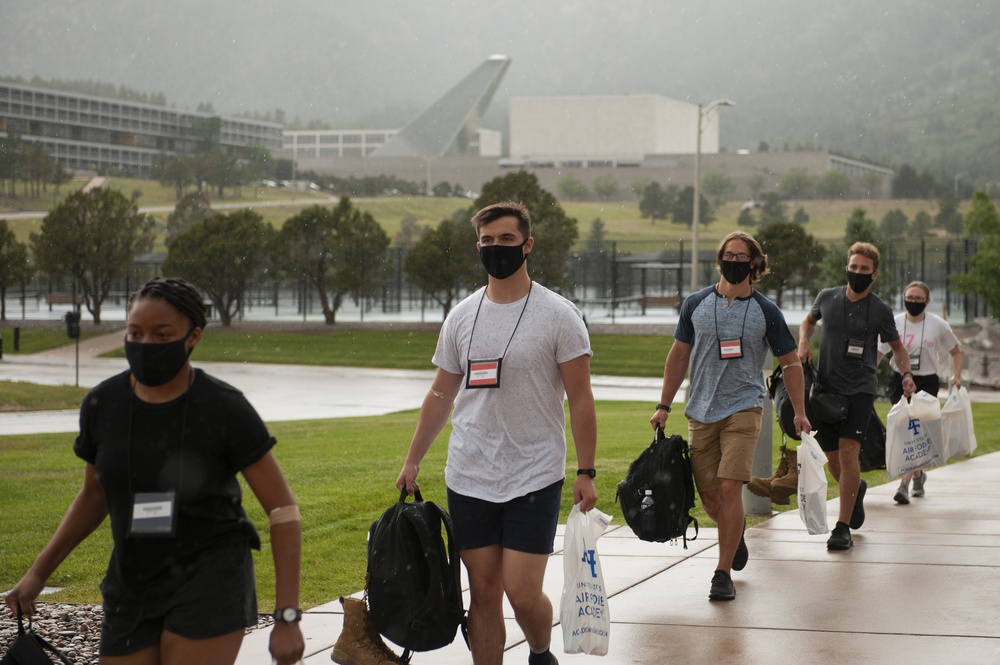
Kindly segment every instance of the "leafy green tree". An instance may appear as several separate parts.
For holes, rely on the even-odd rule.
[[[392,243],[397,246],[408,248],[415,244],[421,237],[427,233],[428,229],[419,225],[419,218],[412,214],[406,214],[400,222],[400,229],[394,237]]]
[[[610,200],[618,193],[619,187],[619,183],[613,174],[609,173],[604,173],[594,178],[592,184],[592,188],[596,196],[603,200]]]
[[[451,184],[445,181],[442,181],[433,186],[431,192],[432,196],[443,198],[451,197],[453,194],[453,189]]]
[[[800,224],[804,224],[809,223],[810,217],[803,207],[799,206],[793,215],[792,220],[795,223]]]
[[[604,251],[606,239],[606,225],[600,218],[596,218],[591,222],[591,227],[585,242],[586,252],[593,255],[599,255]]]
[[[774,222],[760,230],[756,236],[768,258],[770,273],[761,279],[760,290],[775,293],[775,303],[781,308],[783,293],[789,289],[801,287],[809,289],[813,295],[818,292],[817,283],[822,271],[821,265],[826,251],[800,224],[792,222]]]
[[[938,202],[939,207],[939,211],[934,220],[935,226],[945,230],[949,235],[958,236],[962,234],[963,230],[963,222],[961,214],[958,211],[958,202],[952,190],[946,189]]]
[[[816,180],[804,167],[793,167],[788,170],[779,182],[779,191],[790,199],[801,199],[808,198],[814,189]]]
[[[898,287],[891,276],[885,269],[887,244],[885,240],[878,232],[875,222],[868,218],[865,210],[859,207],[854,209],[846,224],[843,240],[830,246],[822,264],[822,281],[823,287],[846,285],[847,251],[854,242],[867,242],[876,246],[880,253],[880,261],[879,274],[872,287],[872,291],[888,302]]]
[[[900,239],[906,236],[909,229],[909,222],[907,216],[902,210],[897,208],[889,211],[884,216],[879,227],[879,231],[883,237]]]
[[[760,194],[767,185],[767,178],[762,173],[755,171],[748,176],[747,181],[747,185],[751,191],[753,200],[759,200]]]
[[[8,290],[12,287],[24,283],[30,278],[31,270],[27,245],[16,240],[14,232],[8,228],[7,220],[0,220],[0,320],[6,320],[6,298]]]
[[[175,236],[193,225],[202,221],[212,214],[211,201],[205,193],[192,192],[179,200],[174,210],[168,217],[166,225],[166,244],[169,246]]]
[[[224,327],[230,325],[234,316],[239,310],[249,286],[262,273],[267,261],[267,252],[273,231],[258,213],[248,209],[241,209],[228,214],[216,213],[198,224],[191,226],[174,237],[163,265],[164,273],[181,277],[199,286],[209,297]]]
[[[582,200],[586,198],[590,195],[590,191],[586,184],[572,173],[565,173],[558,181],[556,186],[559,193],[562,198],[570,200]]]
[[[763,204],[760,209],[760,223],[761,227],[765,227],[770,224],[787,222],[787,206],[778,193],[774,192],[769,192],[763,196]]]
[[[652,182],[642,189],[639,205],[640,214],[642,218],[650,218],[654,224],[657,219],[666,219],[672,214],[674,203],[674,198],[669,187],[665,189],[658,182]]]
[[[429,229],[406,254],[404,267],[407,277],[423,291],[442,306],[445,319],[462,289],[474,284],[480,273],[475,233],[467,221],[450,219],[441,221],[436,228]]]
[[[690,226],[694,216],[693,206],[694,196],[694,188],[691,186],[686,186],[677,193],[672,210],[672,222],[679,224],[684,224]],[[699,193],[700,205],[699,216],[701,225],[707,225],[714,221],[715,217],[714,211],[708,201],[703,194]]]
[[[516,171],[494,179],[484,184],[482,193],[475,203],[476,210],[491,204],[507,201],[518,201],[528,208],[532,221],[532,234],[537,240],[528,261],[532,277],[547,287],[558,291],[570,287],[567,258],[579,235],[576,219],[568,216],[554,196],[540,186],[536,175],[525,171]]]
[[[168,156],[164,153],[160,153],[153,160],[150,170],[150,175],[158,182],[165,187],[174,187],[176,200],[180,201],[183,196],[184,189],[193,183],[195,176],[191,159],[182,155]]]
[[[71,173],[64,168],[61,164],[55,162],[51,181],[54,186],[54,197],[58,198],[61,186],[71,181],[73,177]]]
[[[154,236],[152,219],[139,211],[136,201],[125,196],[118,191],[106,188],[97,188],[85,193],[81,191],[71,194],[45,217],[39,232],[31,234],[30,243],[37,267],[41,272],[56,276],[64,276],[76,280],[82,292],[83,300],[95,323],[101,323],[101,308],[113,285],[128,275],[135,257],[152,249]]]
[[[742,208],[737,219],[737,224],[742,227],[753,227],[757,225],[757,220],[751,208]]]
[[[37,142],[31,142],[25,156],[25,162],[27,177],[26,185],[30,185],[30,197],[39,198],[46,189],[54,171],[55,163],[42,144]]]
[[[6,180],[8,184],[8,193],[11,197],[16,195],[16,181],[22,177],[25,159],[25,146],[19,135],[11,134],[4,138],[0,138],[0,182]]]
[[[816,182],[815,189],[818,196],[824,199],[836,199],[847,198],[851,192],[852,186],[850,177],[844,172],[835,170],[831,170],[826,173]]]
[[[370,214],[356,209],[348,197],[342,197],[336,207],[310,206],[286,221],[278,235],[277,246],[283,249],[284,256],[281,265],[285,272],[297,278],[305,278],[317,291],[325,322],[332,325],[336,322],[336,313],[348,295],[366,296],[375,292],[390,239]]]
[[[704,175],[701,180],[701,188],[708,196],[712,197],[715,206],[718,207],[736,191],[736,185],[732,178],[726,173],[719,171],[713,171]]]
[[[957,275],[952,278],[961,292],[981,294],[992,312],[1000,312],[1000,213],[984,191],[979,190],[974,193],[964,221],[966,235],[977,240],[977,248],[974,256],[968,259],[968,269],[965,275]]]

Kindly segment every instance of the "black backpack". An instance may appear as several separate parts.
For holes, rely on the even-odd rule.
[[[616,500],[620,505],[626,522],[642,541],[661,542],[682,538],[686,550],[688,526],[693,523],[696,535],[689,540],[696,540],[698,532],[698,522],[689,514],[695,504],[695,492],[688,444],[684,438],[677,434],[666,437],[662,429],[657,428],[653,442],[631,463],[625,478],[617,485]],[[646,490],[652,490],[655,527],[647,531],[642,525],[640,517],[641,506]]]
[[[773,403],[776,418],[780,429],[787,436],[795,440],[801,440],[795,432],[794,417],[794,409],[784,383],[782,367],[778,364],[767,381],[768,390]],[[813,416],[810,409],[808,397],[810,394],[815,377],[815,372],[811,364],[806,364],[802,366],[804,379],[804,398],[807,416],[812,423]]]
[[[861,471],[866,471],[886,468],[886,429],[874,407],[861,442],[861,448],[859,452],[859,463]]]
[[[465,616],[460,577],[460,563],[449,514],[432,502],[424,502],[418,489],[412,502],[406,503],[407,494],[404,488],[398,501],[370,526],[367,553],[367,575],[366,586],[370,615],[378,631],[391,641],[405,649],[400,661],[407,664],[413,651],[428,651],[446,646],[452,642],[460,625],[465,635]],[[442,537],[442,526],[447,534],[447,544]]]

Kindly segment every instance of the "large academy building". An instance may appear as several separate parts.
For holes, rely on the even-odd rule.
[[[73,170],[107,171],[145,177],[155,157],[162,152],[168,155],[195,153],[198,138],[196,127],[198,121],[212,118],[214,114],[176,110],[154,105],[72,93],[0,81],[0,137],[19,136],[25,141],[41,143],[52,157],[65,168]],[[242,148],[259,145],[274,152],[281,148],[281,125],[239,118],[223,117],[221,121],[220,146],[227,155],[237,156]]]

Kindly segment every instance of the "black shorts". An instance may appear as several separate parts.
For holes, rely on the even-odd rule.
[[[100,656],[124,656],[159,643],[164,630],[191,639],[203,639],[221,636],[257,624],[257,608],[253,562],[248,542],[241,540],[210,548],[181,565],[167,578],[136,589],[127,588],[107,578],[101,584],[104,611],[99,652]]]
[[[858,393],[844,396],[849,404],[845,420],[835,424],[817,423],[817,440],[822,450],[826,452],[831,452],[839,449],[839,439],[846,438],[861,442],[865,435],[869,420],[873,413],[875,395]]]
[[[935,373],[930,375],[913,375],[916,391],[924,391],[937,398],[940,387],[940,379]],[[903,396],[902,381],[902,377],[898,372],[893,372],[888,381],[888,390],[890,401],[894,404],[898,402]]]
[[[535,554],[551,554],[559,516],[561,495],[564,479],[548,486],[504,503],[495,503],[459,494],[448,488],[447,493],[448,507],[458,548],[462,550],[498,545],[511,550]]]

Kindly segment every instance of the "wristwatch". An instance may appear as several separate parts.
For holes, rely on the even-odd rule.
[[[289,606],[284,608],[277,609],[272,616],[275,621],[279,621],[290,624],[301,621],[302,613],[301,609]]]
[[[596,475],[596,469],[592,468],[587,469],[578,469],[577,474],[578,476],[582,475],[586,475],[593,479]]]
[[[656,410],[664,410],[668,413],[670,413],[671,409],[670,405],[661,403],[656,404]]]

